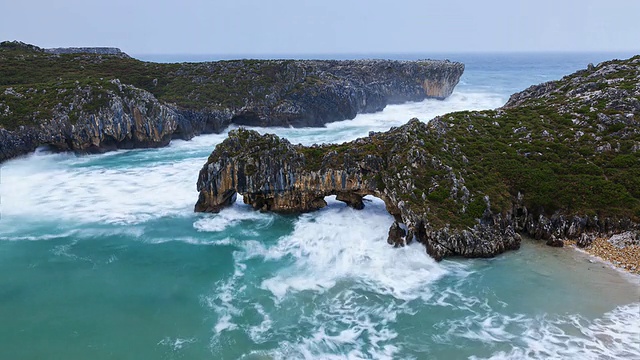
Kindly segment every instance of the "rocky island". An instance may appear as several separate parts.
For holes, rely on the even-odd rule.
[[[31,152],[39,146],[46,145],[60,151],[99,152],[120,148],[155,147],[167,145],[172,138],[189,139],[201,133],[219,133],[231,124],[262,126],[321,126],[328,122],[351,119],[357,114],[379,111],[389,104],[433,98],[443,99],[450,95],[464,70],[464,64],[446,61],[397,61],[375,60],[341,61],[246,60],[172,64],[163,64],[139,61],[114,48],[82,48],[44,49],[18,42],[2,42],[0,46],[0,161]]]
[[[364,208],[363,196],[372,195],[382,199],[396,220],[389,231],[389,242],[399,246],[415,239],[424,244],[428,253],[437,260],[450,256],[489,257],[519,247],[522,233],[545,241],[551,246],[563,246],[563,239],[573,239],[580,246],[588,246],[595,238],[630,231],[637,239],[640,217],[640,55],[630,59],[609,61],[554,81],[535,86],[513,95],[504,107],[495,110],[453,113],[438,117],[426,124],[414,118],[403,126],[347,143],[309,146],[296,145],[274,135],[261,135],[254,131],[241,129],[230,132],[229,137],[215,148],[200,172],[197,183],[199,195],[195,210],[201,212],[217,212],[233,203],[238,192],[256,210],[289,213],[313,211],[326,205],[324,197],[330,195],[356,209]]]

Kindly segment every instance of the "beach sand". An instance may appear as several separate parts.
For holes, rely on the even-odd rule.
[[[630,273],[640,276],[640,246],[636,245],[630,245],[623,248],[619,248],[610,243],[607,238],[596,238],[590,246],[583,248],[578,248],[575,240],[564,240],[565,246],[577,249],[591,255],[596,258],[614,267]]]

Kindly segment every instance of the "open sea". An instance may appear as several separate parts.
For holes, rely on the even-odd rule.
[[[217,214],[194,214],[193,208],[198,196],[195,185],[200,167],[225,134],[199,136],[190,141],[173,141],[167,148],[120,151],[99,155],[51,154],[44,150],[0,165],[0,359],[516,359],[640,359],[640,281],[572,249],[554,249],[527,239],[519,250],[490,259],[450,259],[438,263],[429,258],[421,244],[396,249],[386,244],[387,231],[393,220],[379,199],[368,197],[365,210],[357,211],[329,198],[329,206],[314,213],[291,216],[255,212],[239,199],[236,205]],[[441,58],[465,62],[467,68],[455,92],[447,99],[388,106],[384,111],[330,124],[322,128],[270,128],[257,131],[272,132],[303,144],[343,142],[404,124],[413,116],[425,121],[454,110],[489,109],[504,105],[510,94],[537,83],[557,79],[576,70],[615,57],[626,58],[633,54],[427,54],[382,56],[396,59]],[[138,55],[139,59],[159,61],[202,61],[228,57]],[[322,56],[317,58],[360,57],[364,56]]]

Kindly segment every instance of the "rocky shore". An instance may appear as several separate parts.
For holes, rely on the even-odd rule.
[[[389,243],[400,246],[415,239],[424,244],[428,253],[437,260],[450,256],[490,257],[519,247],[522,233],[555,246],[563,245],[562,239],[572,239],[587,247],[598,237],[608,237],[624,232],[639,233],[640,225],[640,55],[630,59],[609,61],[572,74],[560,80],[532,87],[513,96],[503,108],[489,111],[452,113],[433,119],[427,125],[414,118],[404,126],[346,143],[306,147],[292,144],[276,136],[242,129],[230,132],[228,139],[217,146],[200,172],[197,183],[199,195],[195,211],[217,212],[232,204],[238,192],[245,202],[258,210],[290,213],[312,211],[325,206],[324,196],[332,195],[358,210],[364,207],[363,196],[372,195],[383,199],[389,212],[396,220],[389,232]]]
[[[590,254],[599,258],[615,267],[629,272],[633,274],[640,275],[640,233],[630,231],[607,237],[597,237],[588,245],[584,247],[579,246],[578,242],[574,240],[565,240],[564,243],[567,246],[573,246],[581,249]]]
[[[322,126],[326,123],[354,118],[356,114],[381,111],[386,105],[429,98],[444,99],[450,95],[464,70],[464,64],[446,61],[398,61],[376,60],[340,61],[246,60],[172,64],[143,62],[129,57],[116,48],[90,48],[44,49],[17,42],[2,42],[0,46],[0,161],[31,152],[38,146],[46,145],[60,151],[101,152],[119,148],[164,147],[172,138],[189,139],[202,133],[219,133],[231,124],[258,126],[288,126],[299,127]]]

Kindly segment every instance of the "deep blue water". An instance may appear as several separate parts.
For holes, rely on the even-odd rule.
[[[400,358],[405,359],[520,358],[640,359],[640,304],[638,279],[625,276],[570,249],[553,249],[527,240],[521,249],[492,259],[432,261],[419,243],[396,250],[386,244],[387,229],[393,220],[380,200],[373,198],[361,212],[329,199],[330,206],[315,213],[293,216],[257,213],[240,202],[219,214],[194,214],[196,173],[224,134],[173,142],[168,148],[125,151],[85,156],[40,152],[2,164],[0,187],[0,359],[321,359]],[[466,63],[466,72],[451,98],[390,106],[382,112],[311,129],[257,129],[262,132],[273,132],[304,144],[345,141],[403,124],[413,116],[425,121],[450,111],[501,107],[510,94],[534,84],[558,78],[583,67],[616,56],[607,54],[427,54],[386,56],[393,58],[448,58]],[[196,61],[221,57],[178,56],[140,57],[157,61]]]

